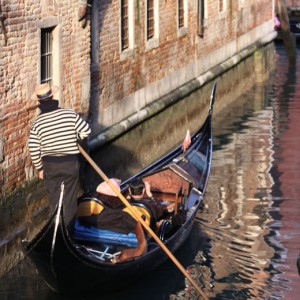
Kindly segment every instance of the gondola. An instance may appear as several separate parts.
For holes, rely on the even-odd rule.
[[[24,252],[34,264],[47,285],[54,291],[64,294],[85,293],[94,289],[105,291],[112,288],[115,290],[135,280],[158,267],[169,258],[159,245],[149,236],[148,241],[148,249],[145,254],[123,262],[113,264],[109,258],[111,254],[110,249],[114,248],[107,242],[87,243],[70,236],[63,221],[62,214],[63,208],[58,205],[46,224],[32,241],[22,240]],[[210,173],[212,157],[212,121],[213,105],[216,87],[216,81],[212,89],[208,114],[205,121],[201,127],[191,138],[191,144],[185,152],[180,145],[165,156],[121,184],[121,191],[125,196],[128,191],[128,184],[133,178],[140,177],[151,183],[151,188],[157,199],[174,203],[174,211],[170,213],[168,224],[170,228],[162,233],[160,237],[166,247],[173,253],[183,244],[188,237],[192,228],[196,214],[202,204],[202,200],[207,186]],[[171,224],[175,218],[177,220],[176,224]]]

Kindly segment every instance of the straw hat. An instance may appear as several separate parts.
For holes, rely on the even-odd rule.
[[[98,186],[96,190],[100,193],[105,195],[112,196],[117,196],[117,195],[108,184],[105,181],[98,185]],[[118,191],[120,192],[120,186],[121,180],[114,178],[110,178],[112,179],[109,179],[111,183],[115,186]]]
[[[59,89],[57,86],[53,85],[50,86],[49,83],[44,83],[36,85],[34,93],[31,95],[31,99],[34,100],[42,101],[47,99],[53,96]]]

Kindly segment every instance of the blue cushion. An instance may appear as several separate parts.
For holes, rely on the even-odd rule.
[[[74,230],[74,239],[83,241],[98,242],[106,244],[115,245],[123,245],[128,247],[133,248],[137,247],[138,243],[135,233],[124,234],[108,230],[100,229],[96,227],[87,227],[82,225],[76,220]]]

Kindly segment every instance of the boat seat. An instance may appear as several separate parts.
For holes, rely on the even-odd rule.
[[[134,201],[130,202],[131,205],[142,218],[151,229],[155,229],[157,219],[156,214],[154,210],[149,204],[141,202],[142,201]],[[122,210],[128,213],[134,218],[136,219],[135,217],[127,207],[126,207]]]
[[[104,209],[107,209],[106,205],[95,195],[90,194],[79,198],[78,202],[77,213],[78,218],[75,223],[73,237],[76,242],[84,246],[89,245],[89,255],[97,257],[100,259],[108,259],[112,254],[111,250],[115,251],[124,249],[125,248],[136,248],[138,245],[138,241],[135,233],[131,232],[127,234],[117,232],[112,229],[99,227],[95,224],[86,222],[85,218],[89,218],[91,216],[100,214],[98,218],[101,218],[101,214]],[[154,230],[156,226],[156,217],[154,209],[149,204],[138,201],[131,202],[133,208],[146,223],[149,226]],[[120,210],[125,214],[129,214],[132,218],[136,219],[133,213],[126,207],[122,209],[113,209],[113,211]],[[101,246],[101,250],[97,249]]]
[[[119,233],[117,232],[98,228],[93,226],[89,227],[81,224],[77,219],[74,226],[74,239],[77,240],[86,241],[97,242],[105,244],[117,245],[121,245],[133,248],[137,247],[138,242],[135,234],[132,231],[128,234]]]
[[[81,196],[77,201],[77,216],[81,217],[93,215],[91,214],[100,214],[103,210],[105,208],[105,204],[98,198],[94,196],[91,196],[87,194],[86,196]]]
[[[92,249],[97,248],[98,248],[102,245],[106,245],[104,251],[107,252],[110,246],[116,246],[122,248],[126,247],[133,248],[137,247],[138,242],[135,234],[132,232],[128,233],[130,234],[120,233],[113,230],[99,228],[94,224],[85,223],[80,219],[84,218],[88,218],[94,215],[99,215],[108,206],[100,200],[94,192],[89,194],[84,194],[78,199],[77,214],[78,219],[75,221],[74,228],[73,238],[82,245],[84,244],[93,245]],[[91,252],[92,255],[101,256],[101,251],[96,250]],[[120,208],[115,210],[121,210]]]

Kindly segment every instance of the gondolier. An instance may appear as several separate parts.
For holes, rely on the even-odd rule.
[[[38,177],[44,180],[45,185],[48,195],[51,209],[54,209],[58,202],[60,191],[60,185],[64,180],[65,190],[63,199],[64,207],[64,217],[66,224],[71,225],[71,221],[76,213],[77,186],[79,179],[79,163],[78,158],[79,150],[77,144],[78,141],[86,139],[89,135],[91,131],[89,124],[80,117],[77,113],[70,109],[59,108],[59,101],[52,98],[59,89],[55,86],[50,86],[47,82],[36,86],[35,91],[32,95],[32,100],[39,102],[40,114],[32,125],[28,142],[30,155],[33,163],[38,172]]]

